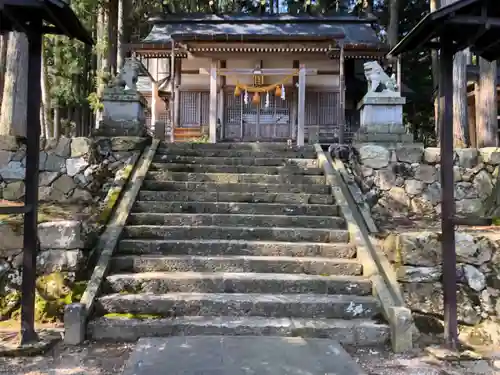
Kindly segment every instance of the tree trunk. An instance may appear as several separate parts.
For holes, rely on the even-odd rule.
[[[125,50],[124,46],[125,40],[125,34],[124,36],[125,30],[125,0],[118,0],[118,5],[117,28],[117,71],[120,71],[124,63],[125,57]]]
[[[109,0],[108,3],[108,59],[110,67],[110,71],[111,75],[116,75],[117,71],[117,33],[118,11],[118,0]]]
[[[6,66],[4,78],[4,89],[3,91],[0,120],[0,135],[7,135],[26,136],[27,116],[27,95],[28,83],[27,79],[28,63],[28,40],[24,33],[14,32],[9,35],[6,60]]]
[[[477,124],[477,128],[476,130],[478,147],[492,147],[497,146],[498,142],[497,97],[497,66],[496,61],[490,63],[482,58],[479,58],[479,68],[480,72],[479,85],[479,98],[476,98]]]
[[[98,39],[98,45],[101,47],[98,51],[98,64],[99,70],[97,84],[97,93],[100,98],[105,88],[105,84],[109,77],[109,69],[108,52],[109,46],[107,49],[106,47],[108,43],[108,31],[109,20],[105,6],[101,6],[99,10],[97,27]]]
[[[466,71],[468,56],[466,51],[460,51],[455,54],[453,65],[453,120],[454,142],[454,148],[463,148],[468,146],[466,136],[468,130],[467,119],[468,121],[467,110],[467,84]]]
[[[6,34],[0,34],[0,113],[1,111],[1,105],[4,86],[4,80],[6,69],[7,54],[8,46],[9,33],[4,33]]]
[[[373,14],[373,0],[363,0],[363,9],[366,14]]]
[[[42,131],[47,139],[52,136],[50,129],[50,110],[49,89],[47,80],[48,72],[46,61],[42,49],[41,81],[41,96],[42,100],[41,111],[41,125]],[[42,48],[44,46],[42,43]]]
[[[387,33],[389,46],[392,48],[397,44],[398,40],[399,28],[398,29],[399,21],[399,0],[390,0],[390,10],[389,8],[390,16],[389,23]]]
[[[431,53],[432,69],[432,77],[434,93],[435,93],[434,100],[434,108],[435,136],[439,144],[439,100],[438,96],[439,76],[439,55],[437,49],[432,49]],[[440,8],[440,0],[430,0],[430,11],[433,12]]]
[[[466,75],[467,55],[463,50],[455,54],[453,65],[453,118],[454,140],[454,147],[466,147],[467,145],[465,135],[468,129],[467,122],[468,118],[467,113],[467,80]],[[441,0],[441,7],[453,4],[459,0]]]

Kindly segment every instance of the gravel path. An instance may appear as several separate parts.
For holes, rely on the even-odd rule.
[[[19,358],[0,358],[0,375],[101,375],[120,374],[135,344],[128,344],[105,343],[98,343],[88,343],[79,347],[67,347],[60,343],[50,352],[43,356]],[[440,362],[420,351],[416,351],[410,354],[400,355],[391,354],[388,348],[357,349],[349,347],[345,349],[356,359],[369,375],[500,375],[500,366],[496,371],[485,361],[471,361],[459,363]]]
[[[95,343],[90,343],[77,347],[66,347],[62,343],[55,346],[53,350],[45,355],[36,357],[10,358],[0,358],[0,375],[102,375],[121,374],[126,361],[135,344]]]

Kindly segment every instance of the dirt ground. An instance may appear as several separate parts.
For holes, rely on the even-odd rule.
[[[0,374],[5,375],[100,375],[121,374],[129,356],[134,347],[133,343],[100,343],[91,342],[78,347],[68,347],[59,342],[50,352],[42,356],[10,358],[0,356]],[[409,354],[401,355],[391,354],[389,348],[380,348],[360,349],[346,348],[369,375],[500,375],[500,365],[495,371],[492,360],[465,361],[460,363],[454,363],[439,361],[419,350]]]

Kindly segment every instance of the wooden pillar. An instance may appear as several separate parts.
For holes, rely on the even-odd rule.
[[[181,126],[180,121],[180,109],[181,111],[180,102],[180,91],[181,81],[182,63],[182,59],[177,58],[175,59],[174,72],[175,91],[174,98],[174,111],[175,113],[174,120],[175,118],[174,127],[177,128]]]
[[[452,349],[456,349],[458,341],[457,314],[457,291],[456,268],[455,233],[454,217],[455,213],[454,186],[453,166],[454,162],[454,151],[453,106],[454,88],[453,65],[454,61],[453,38],[445,34],[441,36],[440,71],[440,83],[439,87],[440,95],[440,144],[441,166],[440,170],[442,199],[441,206],[442,249],[443,269],[443,285],[445,341]]]
[[[338,118],[339,129],[338,140],[339,144],[343,144],[345,139],[345,133],[344,135],[345,129],[346,120],[345,111],[345,60],[344,47],[342,43],[340,50],[339,63],[339,120]]]
[[[297,138],[297,145],[300,147],[304,145],[305,121],[305,99],[306,77],[306,72],[305,65],[301,63],[299,70],[299,77],[298,84],[299,82],[298,95],[298,115]]]
[[[218,130],[218,137],[222,139],[224,132],[224,104],[225,100],[224,89],[226,85],[226,76],[219,75],[217,78],[218,94],[218,104],[217,121],[220,122],[220,127]],[[218,66],[222,69],[226,69],[226,60],[221,60]]]
[[[158,122],[158,115],[156,110],[157,104],[158,91],[158,87],[157,83],[153,80],[152,79],[151,90],[151,105],[150,109],[151,113],[150,125],[151,133],[155,135],[155,126],[157,120]]]
[[[474,82],[473,87],[473,99],[471,104],[468,103],[468,109],[467,111],[468,115],[469,137],[469,143],[471,148],[477,148],[477,138],[476,129],[478,121],[477,120],[478,117],[476,109],[477,107],[477,100],[479,100],[479,87],[477,82]]]
[[[210,87],[209,122],[209,137],[210,143],[217,143],[217,60],[212,59],[211,63],[210,72]]]
[[[297,132],[297,120],[298,98],[298,76],[294,76],[292,82],[293,86],[291,91],[290,89],[291,109],[291,129],[290,133],[293,140],[296,140]],[[300,69],[300,60],[293,60],[293,69]]]
[[[397,74],[396,80],[397,84],[398,92],[401,93],[402,87],[402,57],[400,54],[397,59],[397,63],[396,76]]]
[[[170,80],[169,84],[170,88],[170,96],[169,105],[170,123],[166,129],[170,128],[170,141],[173,142],[175,141],[174,133],[175,113],[175,83],[174,79],[175,73],[174,75],[175,67],[175,43],[172,39],[171,47],[170,64],[169,70]]]

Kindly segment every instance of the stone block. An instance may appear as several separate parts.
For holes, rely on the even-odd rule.
[[[394,306],[389,308],[389,321],[391,328],[391,342],[392,348],[395,353],[407,352],[413,348],[413,322],[411,310],[402,306]]]
[[[423,146],[419,145],[403,145],[397,147],[395,151],[396,155],[398,161],[408,163],[420,163],[424,154],[424,150]]]
[[[361,163],[366,167],[378,169],[383,168],[388,166],[390,158],[390,151],[386,148],[381,146],[375,145],[362,145],[358,150]]]
[[[39,224],[38,229],[38,233],[40,241],[40,245],[42,249],[80,249],[84,248],[84,240],[82,232],[82,225],[80,221],[57,221],[53,222],[48,222]]]
[[[84,305],[80,303],[74,303],[65,306],[64,317],[64,343],[68,345],[77,345],[82,344],[85,340],[86,320],[87,316],[86,309]]]
[[[369,129],[374,126],[390,124],[397,129],[397,126],[403,127],[403,106],[406,102],[405,98],[398,96],[392,96],[377,95],[366,95],[360,102],[357,107],[360,111],[360,125]]]
[[[19,144],[17,138],[14,136],[7,135],[4,135],[0,136],[0,150],[11,151],[15,151],[19,148]]]

